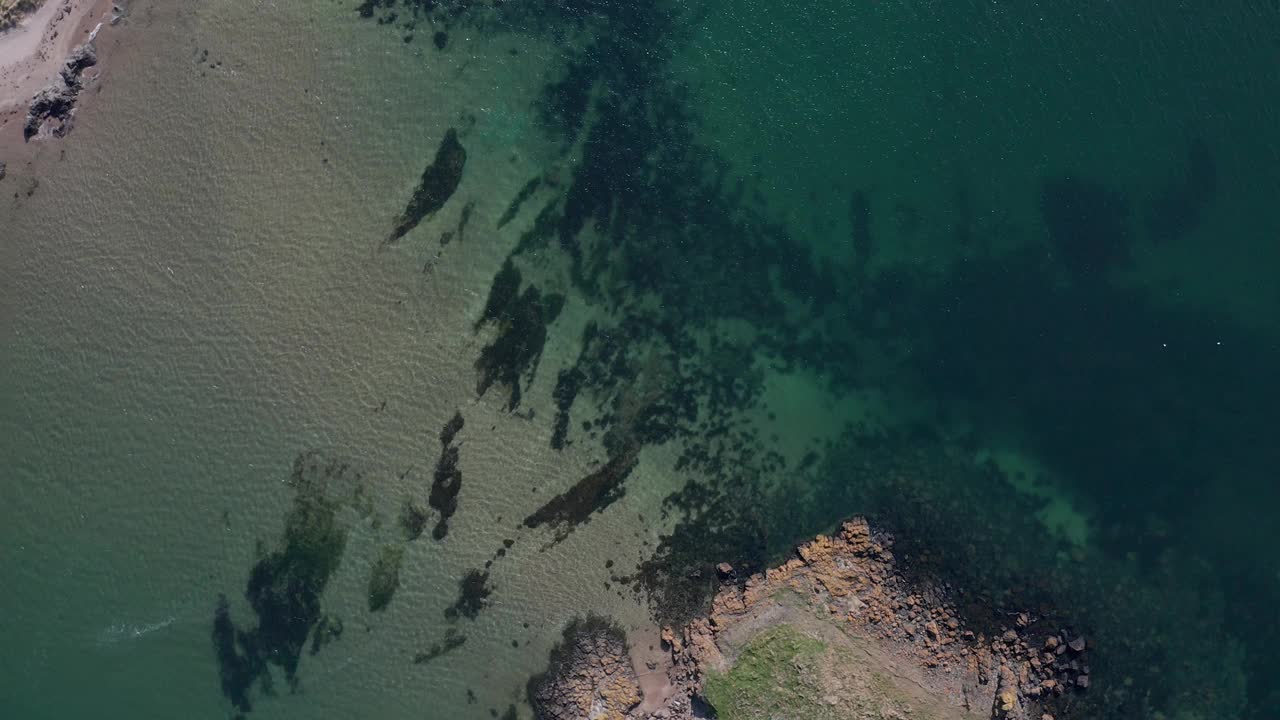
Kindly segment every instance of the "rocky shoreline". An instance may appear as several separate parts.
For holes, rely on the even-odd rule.
[[[804,669],[796,679],[793,702],[815,704],[809,714],[832,718],[895,717],[914,708],[942,717],[977,717],[1004,720],[1049,720],[1069,715],[1072,696],[1090,687],[1087,640],[1029,611],[1000,613],[1008,621],[996,627],[972,628],[963,609],[973,602],[959,588],[909,576],[892,552],[893,536],[873,530],[864,518],[847,520],[833,537],[821,536],[797,548],[796,556],[779,566],[743,579],[724,563],[719,568],[723,584],[708,615],[680,628],[662,628],[663,649],[669,654],[667,673],[672,691],[659,708],[645,701],[622,631],[598,618],[572,623],[553,656],[552,669],[530,682],[529,697],[537,718],[550,719],[668,720],[709,717],[709,681],[743,695],[742,688],[733,685],[735,665],[744,663],[758,641],[784,625],[813,649],[809,662],[780,655],[776,658]],[[765,694],[784,696],[776,677]]]

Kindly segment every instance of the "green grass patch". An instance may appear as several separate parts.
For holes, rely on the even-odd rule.
[[[715,710],[719,720],[756,720],[760,718],[776,718],[780,720],[798,720],[820,717],[828,713],[829,709],[819,704],[818,692],[808,679],[816,664],[816,659],[826,651],[826,644],[802,634],[791,626],[781,625],[754,638],[742,651],[736,663],[727,673],[709,673],[704,686],[704,697]]]

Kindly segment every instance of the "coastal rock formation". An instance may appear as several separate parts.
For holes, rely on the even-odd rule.
[[[72,129],[76,99],[83,88],[82,74],[85,69],[97,64],[97,54],[91,41],[74,49],[59,72],[59,78],[36,94],[31,103],[23,128],[24,139],[28,141],[45,129],[58,138],[64,136]]]
[[[553,647],[549,670],[531,679],[528,686],[528,696],[537,717],[544,720],[623,720],[632,716],[628,713],[641,702],[640,686],[628,652],[625,632],[615,624],[596,615],[574,621],[565,629],[562,642]]]
[[[679,628],[664,627],[660,636],[669,653],[668,681],[674,691],[663,707],[638,706],[631,693],[633,671],[619,632],[575,622],[553,654],[551,669],[530,683],[529,696],[540,719],[616,717],[639,720],[707,717],[711,711],[724,720],[763,717],[850,718],[917,717],[1034,720],[1060,716],[1073,694],[1090,686],[1086,639],[1030,612],[985,612],[1008,622],[974,628],[968,620],[976,601],[950,585],[912,576],[892,553],[893,537],[873,530],[863,518],[845,521],[836,536],[820,536],[796,549],[796,556],[781,565],[742,579],[731,565],[716,568],[723,584],[708,615]],[[607,705],[607,696],[623,699]]]
[[[727,586],[716,596],[709,618],[689,624],[679,636],[669,630],[678,667],[685,668],[685,681],[700,688],[707,671],[725,667],[720,638],[742,624],[756,623],[799,597],[807,610],[816,610],[851,635],[871,639],[895,657],[907,660],[923,671],[918,682],[965,708],[991,708],[991,717],[1018,720],[1041,717],[1059,704],[1065,694],[1089,686],[1085,638],[1053,627],[1030,612],[1009,613],[1010,623],[995,629],[970,629],[958,606],[957,590],[925,580],[908,581],[892,550],[892,536],[873,532],[865,519],[857,518],[845,522],[835,537],[820,536],[797,549],[797,556],[780,566],[748,578],[744,584]]]
[[[450,127],[437,151],[433,162],[424,171],[420,181],[388,240],[392,242],[399,240],[419,224],[422,219],[440,210],[456,190],[461,179],[467,156],[466,152],[458,139],[456,130]]]

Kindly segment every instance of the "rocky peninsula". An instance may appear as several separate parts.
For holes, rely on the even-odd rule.
[[[743,579],[726,563],[717,568],[723,583],[708,614],[680,628],[661,628],[663,663],[646,662],[641,668],[621,629],[596,616],[571,624],[553,654],[549,671],[531,680],[528,694],[537,717],[546,719],[637,720],[718,717],[722,719],[784,717],[847,719],[876,718],[992,718],[1000,720],[1048,720],[1068,711],[1073,696],[1089,688],[1088,640],[1029,610],[1002,613],[1004,624],[972,626],[967,611],[974,600],[948,583],[913,577],[894,556],[892,535],[874,530],[864,518],[845,521],[834,536],[820,536],[798,548],[795,556],[778,566]],[[665,683],[640,682],[645,672],[665,671]]]

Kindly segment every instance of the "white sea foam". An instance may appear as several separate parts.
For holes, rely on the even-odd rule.
[[[97,642],[99,646],[113,645],[123,641],[135,640],[151,633],[167,628],[175,622],[176,617],[170,616],[156,622],[143,624],[117,623],[109,625],[98,633]]]

